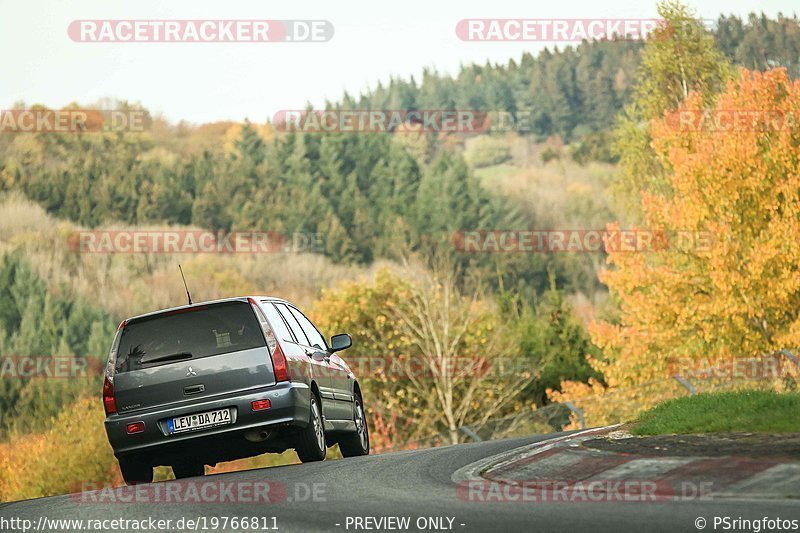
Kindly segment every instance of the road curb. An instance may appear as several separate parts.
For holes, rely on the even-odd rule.
[[[798,501],[800,497],[800,462],[790,462],[729,455],[713,457],[703,456],[655,456],[593,449],[582,446],[582,442],[611,431],[620,425],[613,425],[576,432],[516,448],[467,465],[453,473],[452,480],[460,487],[472,484],[492,484],[522,489],[555,483],[575,486],[611,484],[618,482],[637,482],[654,488],[652,495],[664,499],[694,499]],[[687,497],[687,488],[695,491]]]

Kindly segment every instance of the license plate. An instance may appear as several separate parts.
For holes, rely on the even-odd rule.
[[[168,420],[169,434],[228,424],[232,423],[230,409],[222,409],[213,411],[173,418]]]

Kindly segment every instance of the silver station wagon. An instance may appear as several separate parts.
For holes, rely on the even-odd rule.
[[[204,475],[205,465],[294,448],[302,462],[324,460],[328,447],[338,444],[344,457],[369,454],[369,436],[359,382],[338,353],[353,344],[348,334],[334,335],[329,343],[309,319],[293,304],[273,297],[253,296],[198,303],[133,317],[121,322],[109,355],[103,390],[106,432],[127,484],[152,482],[153,466],[171,465],[176,478]]]

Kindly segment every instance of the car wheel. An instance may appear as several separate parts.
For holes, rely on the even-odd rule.
[[[176,479],[181,479],[193,477],[205,476],[205,464],[189,463],[184,463],[182,464],[178,464],[172,465],[173,473]]]
[[[362,401],[359,395],[355,397],[353,414],[356,430],[355,432],[346,434],[339,439],[339,445],[341,453],[345,457],[350,457],[368,455],[370,450],[369,433],[363,408]]]
[[[153,479],[153,469],[148,465],[131,460],[125,459],[119,459],[119,464],[122,476],[127,485],[133,485],[147,483],[151,483]]]
[[[311,462],[325,460],[327,450],[325,433],[319,403],[313,391],[311,395],[310,421],[307,427],[303,429],[299,435],[296,447],[296,451],[298,456],[302,462]]]

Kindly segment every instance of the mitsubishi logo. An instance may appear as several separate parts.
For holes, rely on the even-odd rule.
[[[186,376],[187,377],[193,377],[197,375],[196,370],[195,372],[191,366],[189,366],[188,369]]]

